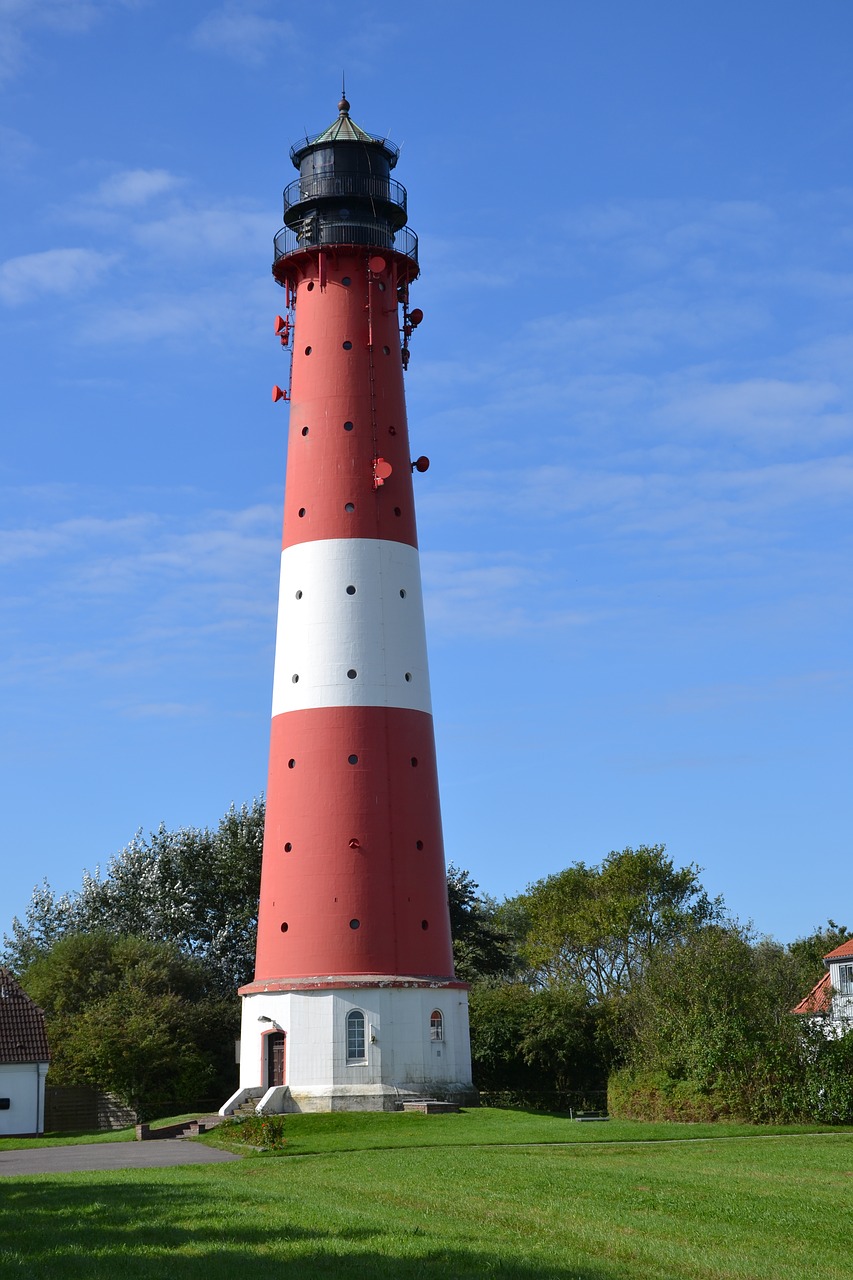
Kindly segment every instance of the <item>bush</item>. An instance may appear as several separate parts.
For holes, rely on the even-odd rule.
[[[735,1120],[744,1118],[732,1112],[730,1103],[717,1092],[703,1088],[695,1080],[675,1080],[663,1073],[635,1073],[626,1068],[611,1075],[608,1085],[608,1113],[616,1119],[705,1123],[721,1120]]]
[[[228,1121],[220,1127],[219,1131],[235,1141],[267,1151],[282,1151],[286,1145],[285,1130],[285,1116],[280,1114],[271,1115],[253,1115],[240,1120]]]

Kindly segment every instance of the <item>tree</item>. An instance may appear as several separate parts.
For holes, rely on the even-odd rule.
[[[138,833],[127,847],[109,860],[105,873],[84,874],[81,890],[57,896],[46,882],[35,889],[23,921],[14,917],[11,937],[5,937],[4,963],[20,974],[59,939],[72,933],[102,929],[120,936],[130,934],[175,942],[185,954],[199,958],[223,994],[250,980],[253,970],[264,821],[264,801],[256,799],[251,805],[228,809],[216,830],[185,828],[170,833],[163,825],[146,840]]]
[[[520,950],[529,967],[531,981],[537,986],[582,985],[597,1002],[624,992],[640,977],[652,956],[660,949],[671,949],[696,929],[724,918],[722,899],[710,900],[699,881],[699,868],[691,865],[677,870],[662,845],[610,852],[598,868],[579,862],[534,884],[502,909],[525,930]]]
[[[447,870],[448,901],[456,976],[465,981],[470,982],[507,975],[517,967],[517,959],[513,951],[509,937],[499,927],[496,921],[497,907],[493,901],[478,894],[478,886],[468,871],[460,869],[451,863]]]
[[[199,961],[184,955],[176,945],[131,935],[119,936],[101,932],[68,934],[32,963],[20,979],[24,988],[45,1011],[52,1053],[51,1081],[61,1085],[86,1083],[115,1094],[143,1116],[155,1104],[187,1101],[231,1089],[229,1052],[237,1026],[237,1006],[211,990],[208,973]]]
[[[621,1112],[648,1118],[714,1118],[727,1115],[757,1122],[853,1118],[853,1036],[827,1037],[819,1019],[801,1018],[790,1013],[796,966],[789,949],[767,939],[754,940],[745,928],[731,922],[697,929],[670,951],[658,951],[621,1007],[628,1039],[626,1068],[611,1082],[611,1094],[631,1101]]]
[[[530,1095],[577,1094],[603,1091],[606,1085],[608,1061],[606,1047],[600,1035],[601,1007],[592,1005],[583,989],[565,987],[534,991],[520,982],[505,982],[498,985],[481,984],[473,988],[470,997],[472,1062],[475,1084],[483,1090],[520,1092]]]
[[[839,925],[833,919],[828,919],[825,927],[816,929],[812,934],[796,940],[790,944],[788,949],[796,965],[800,992],[798,999],[808,991],[825,973],[824,957],[835,948],[853,937],[853,933],[844,925]]]

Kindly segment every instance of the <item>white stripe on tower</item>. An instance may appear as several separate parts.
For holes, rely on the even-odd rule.
[[[282,551],[272,714],[322,707],[371,706],[394,707],[432,714],[418,550],[404,543],[362,538],[325,540],[293,544]]]

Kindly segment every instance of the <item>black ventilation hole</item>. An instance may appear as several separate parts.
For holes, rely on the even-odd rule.
[[[304,517],[306,513],[306,509],[303,507],[298,510],[298,514],[299,518],[303,518]]]
[[[351,680],[357,679],[357,671],[354,669],[349,669],[347,672],[347,677]]]
[[[348,762],[350,765],[354,765],[358,763],[359,758],[357,754],[350,754],[348,757]]]
[[[281,922],[280,929],[282,933],[287,932],[289,927],[287,922]]]
[[[348,276],[344,276],[341,281],[342,285],[347,286],[347,287],[351,285],[351,278]]]
[[[284,852],[288,852],[292,851],[292,843],[288,841],[284,845]]]
[[[357,918],[350,919],[349,925],[350,929],[355,930],[360,927],[360,922]]]
[[[352,349],[353,343],[349,340],[345,340],[342,345],[343,349],[348,351]]]
[[[346,593],[351,596],[356,594],[356,587],[351,584],[346,587]]]
[[[416,843],[416,848],[419,850],[423,850],[424,846],[424,842],[421,840],[417,840]]]
[[[423,931],[428,930],[429,926],[429,922],[426,920],[421,920],[421,927]]]
[[[405,675],[405,681],[407,682],[411,682],[412,678],[412,674],[410,672],[406,672]]]
[[[312,348],[310,345],[305,347],[305,354],[306,356],[311,354],[312,352]]]
[[[354,425],[352,421],[346,421],[344,424],[344,430],[349,431],[353,430]]]
[[[344,508],[347,513],[352,513],[355,509],[355,505],[350,502],[346,503]]]
[[[288,762],[288,768],[290,769],[294,769],[296,763],[295,759],[291,758]]]
[[[301,589],[296,591],[295,596],[296,600],[301,600],[303,596],[303,593]]]
[[[296,684],[299,680],[299,675],[297,674],[293,674],[292,677],[292,683]]]
[[[405,589],[400,589],[399,593],[401,598],[406,598],[407,593]]]
[[[413,767],[417,767],[418,765],[418,758],[416,757],[412,757],[411,760],[411,766]]]
[[[308,426],[304,426],[301,433],[303,437],[307,436],[309,433],[309,428]]]

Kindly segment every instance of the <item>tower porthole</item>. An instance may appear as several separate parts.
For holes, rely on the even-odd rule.
[[[351,668],[347,671],[347,675],[348,679],[353,680],[357,678],[357,671]]]
[[[289,926],[287,922],[282,922],[280,926],[280,930],[283,934],[288,931]]]
[[[424,846],[424,842],[421,840],[416,840],[416,850],[423,850]]]
[[[358,919],[354,918],[349,921],[349,926],[351,930],[357,930],[360,926],[360,922]]]
[[[292,677],[292,683],[295,684],[299,682],[299,675],[297,674],[293,674]]]
[[[416,757],[412,757],[410,763],[413,768],[418,766],[418,758]]]
[[[349,340],[345,340],[342,345],[343,349],[348,351],[352,349],[353,343]]]
[[[296,763],[295,759],[291,758],[288,762],[288,768],[290,769],[294,769]]]
[[[351,596],[356,594],[356,587],[351,584],[346,587],[346,593]]]
[[[309,433],[309,427],[305,425],[302,429],[301,433],[303,437],[307,436]]]
[[[341,281],[342,285],[347,287],[351,285],[351,278],[348,276],[343,276]]]
[[[345,431],[352,431],[354,427],[353,421],[347,421],[343,424]]]
[[[305,347],[305,355],[307,356],[311,354],[312,352],[312,348],[310,345]]]
[[[401,598],[406,598],[407,593],[406,590],[401,588],[399,592]]]
[[[354,765],[358,763],[359,758],[357,754],[350,754],[348,757],[348,762],[350,765]]]
[[[429,926],[429,922],[425,919],[421,921],[421,927],[424,931],[428,930]]]
[[[284,852],[288,852],[292,851],[292,843],[288,841],[284,845]]]
[[[345,512],[350,513],[354,512],[355,508],[355,504],[351,502],[345,503]]]
[[[303,518],[306,514],[306,509],[303,507],[298,510],[298,514],[299,518]]]
[[[411,682],[412,678],[412,676],[411,672],[406,672],[405,675],[405,681],[407,682]]]
[[[295,592],[295,599],[297,600],[301,600],[303,596],[303,593],[301,589],[300,589]]]

